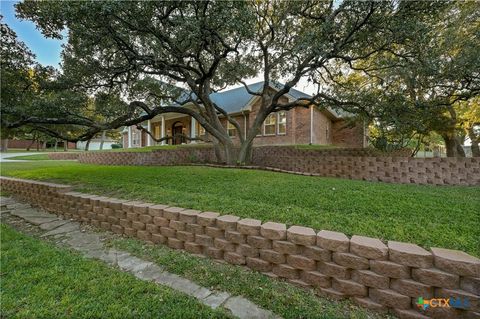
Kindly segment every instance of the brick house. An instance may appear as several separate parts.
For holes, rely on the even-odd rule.
[[[288,111],[282,111],[270,114],[264,122],[260,133],[254,140],[254,145],[280,145],[307,144],[334,145],[352,148],[362,148],[366,146],[366,131],[363,123],[350,124],[346,117],[331,109],[317,107],[312,105],[308,107],[298,107]],[[238,121],[246,132],[251,127],[260,105],[260,97],[248,93],[244,86],[212,94],[212,100]],[[164,113],[142,124],[146,128],[157,138],[161,138],[181,134],[192,137],[207,136],[204,128],[200,126],[194,118],[180,113]],[[123,147],[128,148],[151,146],[161,144],[173,144],[202,143],[198,141],[189,141],[181,137],[177,137],[161,143],[157,143],[144,132],[139,130],[134,126],[124,128],[122,133]],[[286,102],[300,98],[309,98],[309,95],[292,88],[289,93],[282,98],[281,102]],[[221,118],[221,122],[228,128],[229,134],[235,142],[238,133],[230,123],[225,118]],[[259,82],[248,86],[251,91],[260,91],[264,82]],[[272,90],[277,90],[272,84]]]

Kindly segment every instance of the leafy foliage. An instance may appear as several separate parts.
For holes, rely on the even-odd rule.
[[[480,91],[480,59],[478,55],[480,44],[478,37],[480,30],[479,18],[480,14],[478,3],[472,2],[465,3],[451,2],[444,3],[426,2],[422,4],[407,2],[399,4],[398,14],[411,15],[417,19],[405,19],[406,26],[393,25],[400,35],[400,42],[390,50],[374,55],[368,60],[355,65],[353,71],[348,72],[346,76],[336,78],[335,92],[339,100],[356,102],[348,104],[347,109],[367,118],[383,133],[382,137],[388,139],[388,134],[399,136],[425,136],[435,131],[444,138],[450,155],[459,155],[463,152],[459,146],[459,136],[465,135],[464,130],[459,128],[460,120],[458,112],[460,105],[472,105],[469,101],[476,98]]]

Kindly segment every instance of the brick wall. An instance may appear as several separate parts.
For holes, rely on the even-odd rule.
[[[345,120],[341,120],[333,123],[332,126],[332,140],[333,144],[338,146],[358,148],[364,147],[365,143],[364,127],[361,123],[357,123],[353,126],[349,125]]]
[[[252,164],[263,167],[271,167],[294,172],[301,172],[319,176],[344,178],[395,183],[405,183],[447,185],[480,185],[480,159],[476,158],[423,158],[401,157],[389,157],[369,149],[354,149],[308,150],[285,147],[257,147],[253,153]]]
[[[38,145],[38,149],[43,149],[43,142],[28,140],[9,139],[8,142],[8,148],[21,149],[25,149],[29,147],[31,148],[29,149],[36,149]],[[68,149],[75,149],[76,147],[76,143],[70,142],[68,142]],[[60,141],[59,144],[63,145],[64,142]],[[59,147],[57,148],[63,148],[63,146]]]
[[[70,186],[1,177],[2,188],[13,195],[65,218],[71,218],[115,233],[138,238],[150,242],[167,245],[174,249],[183,249],[191,253],[203,255],[237,265],[243,265],[272,277],[281,277],[298,286],[315,289],[318,294],[338,299],[351,298],[361,306],[380,311],[391,310],[401,318],[478,318],[480,310],[480,260],[463,252],[439,248],[425,249],[413,244],[390,241],[385,243],[378,239],[360,236],[347,237],[345,234],[326,230],[317,231],[311,228],[249,219],[242,219],[236,216],[134,201],[130,201],[72,192]],[[415,305],[418,298],[468,298],[469,309],[440,308],[432,307],[423,312]]]
[[[76,160],[78,159],[80,154],[83,154],[79,152],[56,152],[54,153],[48,153],[48,158],[52,160]]]
[[[430,158],[390,157],[380,152],[370,149],[329,149],[319,150],[299,149],[289,146],[264,146],[253,148],[252,164],[258,168],[271,168],[289,172],[297,172],[309,175],[397,183],[405,183],[443,185],[480,185],[480,158]],[[191,147],[172,150],[156,150],[152,152],[87,152],[79,153],[78,158],[79,162],[106,165],[177,165],[195,163],[215,163],[216,159],[212,147]]]
[[[106,165],[171,165],[193,163],[211,163],[216,161],[212,148],[208,147],[190,147],[171,150],[156,150],[149,152],[81,152],[78,158],[79,162],[84,163]]]

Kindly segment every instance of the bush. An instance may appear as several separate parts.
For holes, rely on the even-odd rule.
[[[112,144],[111,147],[113,149],[118,149],[123,148],[122,144]]]

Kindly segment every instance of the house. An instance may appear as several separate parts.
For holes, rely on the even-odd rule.
[[[88,150],[100,150],[100,145],[101,147],[102,142],[101,138],[95,138],[90,140],[90,142],[88,146]],[[116,144],[119,142],[117,140],[110,138],[105,138],[103,142],[103,150],[110,149],[112,149],[112,145]],[[87,141],[78,141],[76,144],[76,148],[81,150],[85,150],[86,149]]]
[[[264,122],[260,133],[254,140],[254,145],[320,144],[326,145],[331,144],[344,147],[357,148],[362,148],[366,146],[366,129],[363,123],[352,123],[347,121],[347,117],[329,108],[319,108],[312,105],[308,107],[298,107],[288,111],[282,111],[270,114]],[[207,132],[197,122],[194,118],[180,113],[168,113],[159,115],[143,124],[156,138],[172,136],[177,136],[157,144],[149,135],[133,126],[124,129],[122,133],[123,147],[128,148],[151,146],[161,144],[174,144],[199,143],[199,141],[189,141],[182,136],[188,136],[193,138],[206,136]],[[251,127],[260,105],[260,97],[249,94],[246,88],[241,87],[211,94],[212,100],[243,126],[245,133]],[[300,98],[309,98],[307,94],[292,88],[289,93],[282,98],[284,103]],[[227,127],[229,134],[234,141],[238,141],[237,132],[232,124],[227,121],[225,117],[220,117],[221,122]],[[250,91],[258,92],[263,88],[263,82],[248,85]],[[278,84],[272,85],[271,90],[278,90]]]

